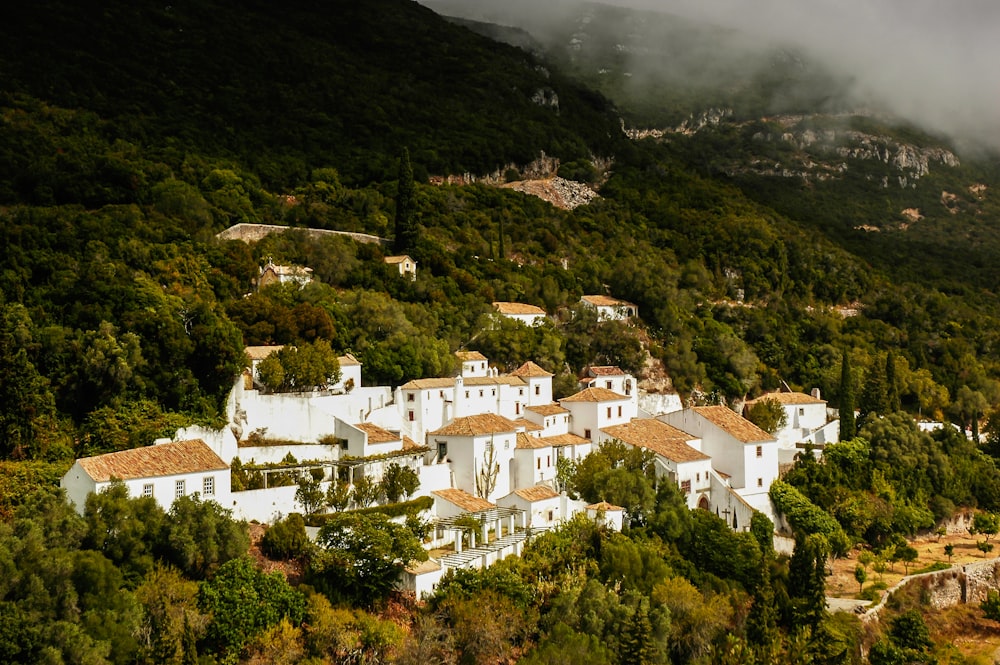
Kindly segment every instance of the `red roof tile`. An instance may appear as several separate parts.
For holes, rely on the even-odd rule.
[[[215,452],[200,439],[167,443],[79,459],[80,467],[96,482],[106,482],[114,478],[126,480],[176,475],[206,471],[225,470],[230,468]]]

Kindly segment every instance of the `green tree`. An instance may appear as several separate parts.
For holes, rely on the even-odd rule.
[[[202,500],[196,495],[187,495],[174,500],[161,532],[159,548],[161,556],[191,577],[198,579],[204,578],[219,566],[246,553],[249,547],[249,539],[246,522],[233,520],[231,511],[223,508],[216,501]]]
[[[236,663],[243,647],[268,628],[276,625],[284,618],[295,624],[301,623],[304,615],[305,600],[301,593],[290,587],[281,572],[266,574],[257,568],[249,557],[242,556],[224,563],[210,580],[201,583],[198,598],[199,608],[212,616],[206,632],[206,642],[223,663]]]
[[[859,583],[859,594],[862,592],[864,583],[867,579],[867,572],[866,568],[863,564],[859,563],[855,566],[854,575],[855,580]]]
[[[130,498],[127,487],[121,482],[114,482],[99,493],[88,495],[84,512],[87,528],[84,546],[99,551],[121,569],[127,579],[134,582],[152,571],[155,561],[155,552],[166,515],[153,497]]]
[[[1000,532],[1000,515],[984,511],[979,511],[974,516],[973,521],[973,525],[977,533],[984,535],[986,542],[989,542],[990,538]]]
[[[356,505],[360,507],[367,507],[378,500],[381,495],[382,489],[379,483],[369,476],[363,476],[363,477],[355,479],[352,492],[352,497]]]
[[[338,357],[331,347],[329,341],[321,338],[298,346],[286,346],[263,360],[258,367],[258,378],[269,389],[276,392],[296,391],[301,392],[334,384],[340,380],[341,374]]]
[[[381,603],[394,588],[404,568],[412,561],[426,561],[427,554],[411,531],[404,526],[391,522],[387,516],[377,513],[338,513],[325,523],[316,538],[320,548],[311,556],[307,569],[307,577],[316,588],[321,590],[332,599],[343,600],[366,606]]]
[[[632,616],[626,625],[622,640],[622,648],[619,656],[621,665],[650,665],[653,661],[653,649],[651,644],[652,636],[652,626],[649,618],[648,603],[645,599],[641,599]]]
[[[298,488],[295,493],[295,499],[302,507],[306,515],[311,515],[319,511],[324,506],[326,497],[325,493],[322,489],[320,480],[309,475],[305,477],[300,477],[297,482]]]
[[[412,495],[419,487],[420,482],[418,474],[412,468],[393,462],[386,466],[381,482],[381,490],[385,495],[390,503],[395,503]]]
[[[895,355],[891,350],[886,355],[885,371],[886,393],[886,404],[888,412],[892,412],[899,411],[901,407],[899,381],[896,374]]]
[[[825,587],[826,561],[830,551],[829,545],[824,535],[812,534],[798,538],[789,566],[789,577],[788,590],[793,602],[796,625],[810,626],[815,630],[822,622],[826,615]]]
[[[776,399],[770,398],[756,400],[747,410],[746,418],[768,433],[773,434],[782,428],[787,424],[787,415],[783,406]]]
[[[884,363],[880,362],[880,358],[875,358],[869,366],[865,376],[865,380],[859,403],[858,428],[862,428],[875,416],[883,416],[889,413],[887,390]]]
[[[268,527],[261,541],[261,549],[268,557],[285,560],[296,558],[308,550],[309,540],[305,528],[305,521],[300,513],[292,513],[285,518],[277,521]]]
[[[404,147],[401,152],[397,177],[397,190],[394,223],[395,235],[393,248],[398,252],[411,252],[415,249],[418,238],[417,222],[414,218],[415,200],[414,178],[408,148]]]
[[[848,351],[845,349],[842,354],[840,386],[840,399],[839,414],[840,420],[839,441],[847,441],[852,439],[856,436],[855,418],[854,385],[851,371]]]
[[[348,481],[336,479],[331,482],[327,490],[326,497],[326,503],[335,511],[339,512],[345,510],[349,504],[351,499],[351,486]]]

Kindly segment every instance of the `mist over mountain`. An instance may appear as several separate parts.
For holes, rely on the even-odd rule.
[[[966,150],[977,147],[1000,148],[1000,73],[995,66],[1000,49],[992,34],[1000,14],[997,4],[979,1],[944,4],[924,0],[917,2],[848,3],[778,0],[748,3],[731,0],[692,1],[617,0],[604,4],[563,0],[547,4],[525,2],[481,3],[458,0],[435,0],[425,3],[440,12],[513,25],[535,34],[552,49],[578,55],[587,49],[586,41],[611,43],[616,49],[622,66],[636,82],[667,80],[705,91],[731,90],[770,67],[776,54],[784,54],[810,70],[813,81],[821,81],[826,95],[814,97],[828,108],[884,111],[934,134],[946,136]],[[611,7],[643,13],[633,22],[606,20]],[[556,44],[569,30],[570,38]]]

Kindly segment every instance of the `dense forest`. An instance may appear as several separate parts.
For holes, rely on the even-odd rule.
[[[51,1],[12,7],[0,31],[0,486],[0,662],[501,662],[683,663],[860,662],[859,644],[878,644],[871,662],[929,662],[935,646],[906,639],[923,630],[904,606],[882,636],[863,634],[854,617],[827,614],[821,603],[824,561],[859,544],[885,556],[962,506],[1000,511],[999,428],[991,417],[1000,404],[1000,305],[996,297],[996,159],[963,156],[960,167],[935,167],[910,189],[878,187],[889,166],[852,158],[845,178],[821,181],[770,178],[737,167],[759,158],[803,158],[760,138],[779,128],[746,120],[781,83],[750,78],[740,122],[664,139],[627,139],[621,125],[676,121],[705,91],[687,90],[669,108],[610,84],[591,89],[580,62],[500,45],[413,2],[184,2],[167,5]],[[419,549],[420,523],[396,530],[377,515],[346,516],[309,546],[294,521],[272,530],[271,556],[296,560],[297,576],[266,575],[250,562],[246,527],[204,502],[179,502],[170,514],[116,491],[94,498],[80,518],[54,492],[73,458],[145,445],[190,423],[222,425],[225,398],[245,363],[245,345],[319,342],[362,361],[365,383],[382,385],[453,372],[455,349],[480,350],[505,371],[531,359],[554,374],[556,396],[571,394],[585,366],[614,364],[693,402],[733,404],[780,386],[820,390],[832,406],[857,405],[859,425],[819,461],[807,454],[771,492],[786,514],[798,516],[794,556],[775,554],[763,523],[736,534],[713,514],[686,511],[674,487],[656,483],[649,460],[609,445],[570,472],[574,494],[626,506],[633,527],[619,535],[578,522],[536,540],[521,559],[450,577],[425,606],[392,595],[384,583]],[[569,211],[491,183],[521,179],[541,154],[559,161],[558,175],[595,186],[601,197]],[[637,304],[636,322],[599,321],[578,305],[581,295],[605,293]],[[535,303],[551,316],[542,327],[487,323],[492,301]],[[311,285],[256,287],[266,261],[311,267]],[[240,221],[294,227],[251,244],[216,237]],[[910,129],[854,118],[851,128],[940,147],[941,140]],[[416,280],[402,279],[381,259],[404,251],[420,264]],[[384,244],[307,235],[305,228],[363,232],[385,239]],[[973,434],[919,432],[913,417],[950,421]],[[926,222],[900,232],[900,209],[924,210]],[[463,175],[471,185],[434,185],[431,176]],[[959,193],[942,210],[942,190]]]

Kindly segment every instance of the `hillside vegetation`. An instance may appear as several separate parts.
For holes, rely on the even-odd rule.
[[[829,120],[835,142],[808,146],[782,137],[828,121],[809,117],[792,128],[759,116],[780,95],[792,113],[822,103],[812,93],[790,96],[751,78],[738,113],[696,131],[675,131],[688,113],[726,100],[692,88],[659,105],[678,84],[670,80],[638,104],[633,90],[591,86],[572,61],[500,45],[409,1],[251,3],[74,3],[55,0],[10,8],[0,38],[0,453],[0,566],[0,659],[15,662],[269,662],[327,662],[350,657],[408,662],[540,662],[645,663],[860,662],[861,631],[854,617],[826,615],[822,598],[826,558],[861,543],[887,557],[900,541],[964,505],[1000,510],[991,415],[1000,404],[1000,313],[992,279],[999,256],[995,163],[963,155],[899,186],[894,164],[836,153],[836,132],[855,131],[937,150],[954,150],[946,142],[867,117]],[[830,463],[802,459],[781,494],[807,516],[791,560],[772,551],[767,520],[740,534],[706,511],[687,511],[675,486],[656,482],[650,459],[609,445],[578,469],[573,488],[589,502],[615,495],[628,505],[634,528],[619,536],[579,522],[537,541],[522,560],[448,579],[428,608],[400,608],[381,596],[386,579],[342,581],[359,551],[300,550],[307,588],[258,572],[243,558],[247,535],[229,517],[195,501],[167,514],[118,490],[95,499],[82,520],[48,493],[74,457],[140,446],[194,421],[221,425],[226,395],[245,363],[244,345],[317,342],[361,359],[366,383],[391,384],[453,372],[455,349],[479,349],[504,370],[531,359],[555,374],[556,396],[569,394],[587,364],[614,364],[701,403],[731,403],[781,386],[820,388],[832,406],[857,400],[861,436],[834,448]],[[541,154],[559,160],[559,175],[599,187],[600,198],[568,211],[480,179],[519,180]],[[294,229],[248,245],[215,236],[240,221],[362,232],[388,239],[386,244],[310,236]],[[354,515],[342,533],[393,534],[380,563],[411,553],[421,524],[398,528]],[[600,322],[577,305],[584,294],[609,294],[638,304],[638,322]],[[492,301],[519,301],[544,307],[552,319],[538,328],[486,322]],[[267,261],[312,267],[313,284],[256,289],[259,268]],[[774,175],[762,163],[794,170],[807,162],[848,165],[828,179]],[[946,418],[984,437],[972,442],[949,428],[932,436],[918,431],[911,416]],[[403,251],[419,261],[417,280],[402,279],[381,259]],[[258,601],[243,622],[228,619],[251,587]],[[626,138],[620,118],[630,127],[673,129],[641,140]],[[430,176],[466,174],[469,185],[430,185]],[[374,616],[390,602],[398,621]],[[908,648],[886,637],[883,651]]]

